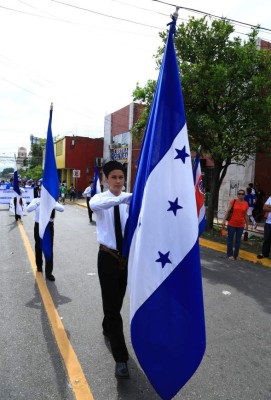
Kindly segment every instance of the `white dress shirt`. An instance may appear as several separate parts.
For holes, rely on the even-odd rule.
[[[97,194],[91,198],[89,205],[91,209],[95,214],[96,218],[97,240],[99,244],[103,244],[111,249],[117,250],[115,233],[114,214],[114,206],[119,205],[121,225],[122,229],[123,236],[126,222],[128,217],[129,207],[130,201],[133,193],[127,193],[123,192],[118,196],[116,196],[108,190],[107,191]]]
[[[84,196],[82,197],[91,197],[91,194],[92,186],[88,186],[85,190],[82,195]]]
[[[31,212],[35,210],[35,222],[39,223],[40,207],[40,198],[34,198],[26,208],[27,212]],[[57,201],[56,203],[55,210],[62,212],[64,211],[64,207],[60,204]],[[54,220],[50,218],[50,222],[52,222]]]

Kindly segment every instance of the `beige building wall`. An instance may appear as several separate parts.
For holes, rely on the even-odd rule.
[[[220,188],[218,207],[218,218],[223,218],[226,210],[229,204],[229,201],[234,198],[237,198],[237,192],[240,188],[246,190],[249,183],[254,182],[255,168],[255,160],[250,159],[243,166],[237,165],[231,165],[228,169],[227,173]]]

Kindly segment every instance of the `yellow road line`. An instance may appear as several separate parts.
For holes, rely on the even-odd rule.
[[[240,250],[239,254],[240,258],[256,263],[258,263],[266,267],[267,267],[271,268],[271,260],[265,258],[263,259],[258,259],[256,255],[252,253],[242,250]],[[226,253],[226,245],[208,240],[206,239],[200,238],[199,241],[200,245],[204,247],[210,248],[214,250]]]
[[[70,381],[76,400],[94,400],[93,396],[89,387],[78,359],[68,338],[64,327],[55,306],[42,274],[41,274],[36,271],[35,256],[22,224],[19,221],[18,225],[32,268],[48,317],[57,343],[65,364]]]

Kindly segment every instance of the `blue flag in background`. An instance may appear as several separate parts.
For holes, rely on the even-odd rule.
[[[99,178],[99,173],[97,164],[95,164],[94,173],[94,180],[91,191],[91,197],[92,197],[96,194],[101,192],[101,188]]]
[[[162,399],[167,400],[175,396],[191,377],[199,366],[205,351],[206,341],[200,257],[198,238],[198,223],[194,184],[180,79],[173,39],[176,21],[172,19],[162,64],[142,146],[130,209],[126,235],[126,252],[129,248],[128,281],[130,297],[131,337],[134,350],[141,366],[153,386]]]
[[[52,118],[53,106],[51,105],[49,117],[46,146],[45,161],[43,177],[41,194],[40,201],[39,235],[41,239],[42,243],[42,249],[46,260],[50,260],[52,257],[52,241],[49,224],[52,211],[54,209],[59,196],[59,184],[55,157],[53,139],[51,126],[52,122]]]
[[[18,177],[17,165],[16,160],[16,156],[15,159],[14,168],[13,185],[13,190],[20,196],[21,193],[20,192]]]

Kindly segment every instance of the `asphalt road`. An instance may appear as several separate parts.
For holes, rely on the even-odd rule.
[[[271,400],[271,269],[246,261],[227,262],[224,254],[210,249],[201,248],[207,340],[207,348],[203,361],[195,374],[175,398],[186,400]],[[47,282],[57,313],[63,324],[70,344],[75,353],[91,392],[95,400],[152,400],[159,399],[138,365],[130,342],[129,329],[129,300],[127,295],[122,312],[127,343],[130,354],[129,364],[131,380],[117,382],[114,376],[114,361],[101,331],[102,309],[100,290],[96,267],[97,246],[95,223],[89,225],[86,208],[67,204],[64,213],[57,213],[55,224],[54,267],[55,282]],[[0,337],[1,342],[0,359],[0,400],[71,400],[76,398],[70,380],[43,303],[40,292],[19,227],[5,205],[0,205],[0,226],[1,264],[0,268],[1,290],[0,310],[1,314]],[[22,226],[33,248],[34,242],[33,237],[34,213],[24,216]]]

